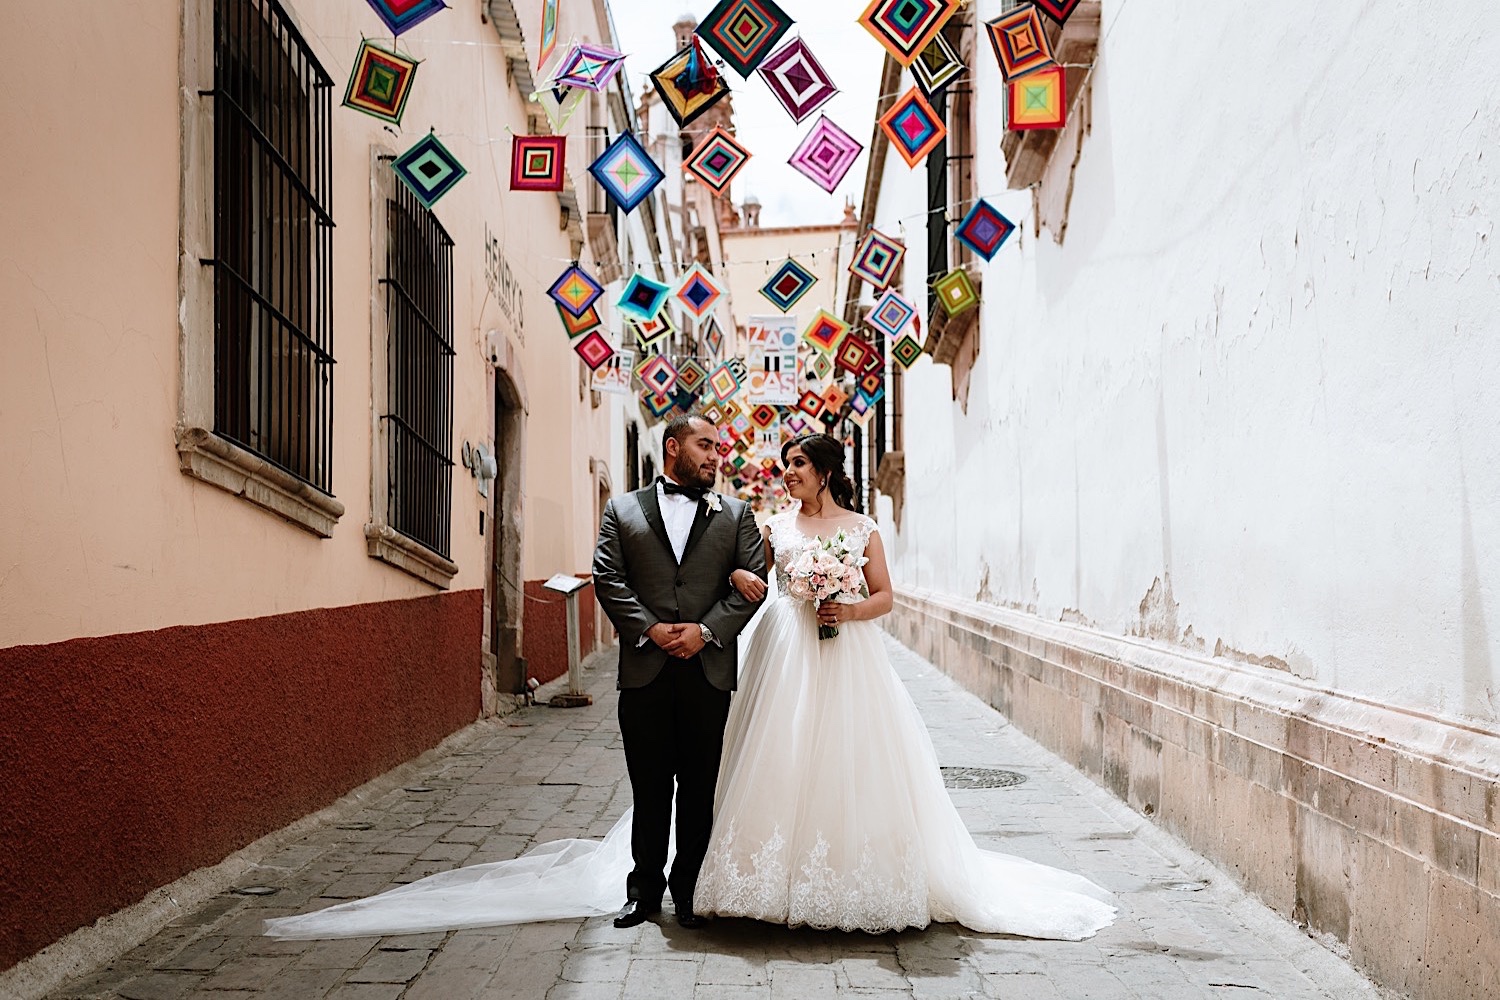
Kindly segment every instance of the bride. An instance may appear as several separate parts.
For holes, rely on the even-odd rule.
[[[945,791],[933,746],[918,711],[891,665],[874,619],[890,612],[893,594],[876,522],[852,511],[853,485],[843,471],[843,447],[831,436],[810,433],[783,447],[784,482],[797,507],[770,519],[764,531],[769,564],[775,567],[777,594],[760,612],[729,714],[710,846],[698,879],[693,908],[700,915],[747,917],[787,925],[877,933],[955,921],[977,931],[1071,940],[1087,938],[1114,920],[1109,894],[1080,876],[977,847]],[[514,860],[461,868],[315,913],[266,920],[266,934],[286,938],[345,937],[415,932],[608,914],[617,908],[619,888],[631,866],[629,810],[602,841],[566,840],[542,844]],[[830,546],[842,549],[851,565],[863,558],[863,588],[816,604],[807,598],[809,561]],[[764,581],[738,570],[732,582],[752,601],[767,595]]]

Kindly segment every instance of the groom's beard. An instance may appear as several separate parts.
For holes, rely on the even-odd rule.
[[[704,471],[684,454],[679,454],[676,458],[670,471],[674,479],[686,486],[708,489],[714,485],[715,477],[712,473],[705,475]]]

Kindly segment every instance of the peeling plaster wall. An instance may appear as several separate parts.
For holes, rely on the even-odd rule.
[[[1093,125],[1078,167],[1065,246],[1032,229],[1030,193],[1005,191],[1001,115],[980,115],[976,140],[981,191],[1024,229],[983,269],[982,342],[966,416],[951,399],[949,370],[924,359],[907,376],[905,509],[900,533],[888,524],[897,582],[1246,659],[1375,700],[1489,722],[1500,720],[1500,591],[1500,405],[1492,391],[1500,377],[1500,260],[1494,222],[1500,199],[1500,43],[1488,5],[1469,1],[1440,13],[1415,2],[1240,7],[1104,0],[1102,56],[1093,77]],[[875,224],[922,209],[919,185],[893,157]],[[997,106],[1003,92],[993,57],[982,50],[976,73],[982,108]],[[979,19],[998,14],[998,0],[979,0]],[[907,290],[920,295],[923,275],[911,273]]]

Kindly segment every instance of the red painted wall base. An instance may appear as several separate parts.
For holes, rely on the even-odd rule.
[[[342,794],[436,744],[479,716],[483,594],[476,590],[429,597],[0,650],[0,968],[7,968],[73,930],[140,900],[146,893],[331,803]]]

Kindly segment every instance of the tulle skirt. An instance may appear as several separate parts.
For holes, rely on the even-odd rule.
[[[973,930],[1062,939],[1087,938],[1114,919],[1108,893],[1079,876],[977,847],[947,794],[933,747],[921,716],[891,664],[879,628],[871,622],[846,622],[837,637],[818,640],[815,609],[808,603],[781,597],[766,607],[748,651],[727,724],[724,762],[716,796],[714,832],[693,903],[698,913],[749,917],[787,925],[881,932],[954,920]]]
[[[775,923],[878,932],[953,920],[978,931],[1075,940],[1090,936],[1114,919],[1108,893],[1076,875],[977,847],[948,797],[927,730],[887,656],[879,629],[870,622],[845,623],[836,638],[819,641],[813,606],[784,597],[771,599],[757,618],[753,641],[742,635],[743,668],[730,711],[710,848],[699,879],[694,905],[697,913],[750,917]],[[570,839],[539,844],[518,858],[439,873],[366,899],[341,903],[316,912],[265,921],[265,934],[286,939],[336,938],[401,934],[605,915],[619,909],[631,864],[631,811],[626,812],[602,841]]]

